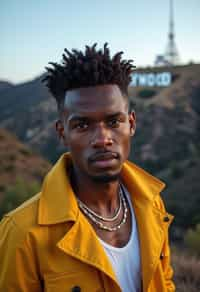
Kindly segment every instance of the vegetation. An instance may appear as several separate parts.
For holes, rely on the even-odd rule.
[[[174,270],[174,280],[176,287],[176,292],[195,292],[200,291],[200,259],[196,256],[192,256],[185,251],[175,248],[177,249],[173,249],[172,256],[172,263]]]
[[[24,155],[27,156],[31,156],[32,155],[32,151],[29,149],[24,147],[24,148],[19,149],[19,152]]]
[[[157,93],[156,90],[150,89],[143,89],[138,92],[139,97],[144,98],[151,98],[152,97]]]
[[[186,233],[185,238],[185,242],[187,246],[190,250],[191,251],[194,253],[198,254],[200,257],[200,224],[198,224],[195,229],[189,229]]]
[[[4,195],[2,201],[0,205],[0,219],[6,213],[14,209],[20,205],[23,202],[39,191],[40,187],[39,183],[38,182],[34,182],[28,183],[24,180],[21,178],[17,178],[15,184],[6,188],[4,191]]]

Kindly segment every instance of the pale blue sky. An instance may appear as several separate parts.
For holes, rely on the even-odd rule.
[[[74,1],[66,0],[0,0],[0,79],[9,80],[12,82],[17,83],[31,79],[41,74],[49,61],[60,61],[64,48],[83,48],[85,44],[92,44],[97,41],[101,48],[105,41],[109,42],[112,54],[123,49],[125,57],[134,59],[136,66],[152,65],[156,54],[162,54],[166,47],[168,30],[169,4],[169,0],[78,0]],[[174,0],[175,16],[175,26],[176,42],[182,61],[185,63],[191,60],[200,63],[200,0]]]

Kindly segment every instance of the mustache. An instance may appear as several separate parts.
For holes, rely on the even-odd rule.
[[[119,159],[119,153],[111,151],[103,150],[104,151],[99,151],[93,154],[88,158],[89,162],[92,162],[100,160],[113,159]]]

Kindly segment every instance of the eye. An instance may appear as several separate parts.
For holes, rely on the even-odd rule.
[[[108,124],[109,126],[114,128],[119,126],[120,124],[120,119],[118,118],[114,118],[110,120],[109,119]]]
[[[87,129],[89,125],[88,122],[84,121],[80,121],[78,122],[74,125],[74,129],[75,128],[79,130],[86,130]]]

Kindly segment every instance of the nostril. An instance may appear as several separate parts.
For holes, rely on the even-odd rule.
[[[110,137],[107,141],[108,144],[113,144],[113,139],[111,138]]]
[[[101,138],[103,139],[98,139],[92,140],[91,144],[93,148],[94,147],[100,147],[109,146],[113,144],[113,142],[112,138]]]

